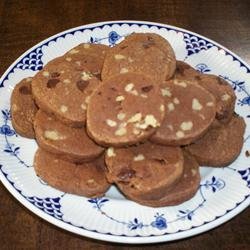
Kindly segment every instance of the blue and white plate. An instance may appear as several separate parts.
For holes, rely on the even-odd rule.
[[[34,46],[15,61],[4,74],[0,80],[0,178],[2,182],[15,198],[30,210],[42,218],[57,226],[75,233],[89,237],[107,241],[126,243],[149,243],[169,241],[183,238],[198,234],[213,228],[227,221],[238,214],[250,204],[250,159],[245,151],[250,150],[250,68],[243,60],[227,49],[213,41],[192,32],[168,25],[138,21],[117,21],[91,24],[71,29],[51,37]],[[121,41],[124,37],[133,32],[155,32],[168,39],[175,51],[177,59],[185,61],[203,73],[215,74],[227,80],[233,88],[237,96],[236,112],[245,118],[247,125],[244,144],[241,154],[236,161],[226,168],[214,168],[202,167],[200,170],[202,178],[198,192],[192,199],[178,206],[155,208],[146,207],[125,199],[113,186],[103,198],[92,199],[64,193],[49,186],[37,177],[32,166],[34,154],[38,146],[35,141],[18,136],[11,125],[10,106],[10,95],[15,85],[24,78],[33,76],[48,62],[54,58],[62,55],[67,51],[82,42],[101,43],[112,46]]]

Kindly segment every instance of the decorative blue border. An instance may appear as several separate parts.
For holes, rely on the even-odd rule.
[[[33,70],[38,70],[42,68],[42,62],[32,64],[32,59],[36,58],[40,59],[42,55],[41,47],[46,46],[51,42],[56,42],[58,38],[64,38],[68,35],[73,35],[77,32],[83,32],[86,30],[92,31],[97,28],[103,29],[106,26],[112,27],[113,25],[117,25],[121,26],[126,24],[127,26],[137,25],[140,27],[145,25],[150,28],[151,27],[156,27],[159,29],[164,29],[170,31],[170,30],[183,33],[187,51],[189,56],[194,53],[198,53],[200,50],[204,50],[212,47],[216,47],[223,50],[228,55],[232,56],[233,61],[237,61],[240,63],[240,67],[244,67],[247,73],[250,73],[250,69],[242,62],[229,52],[198,35],[195,35],[186,31],[178,30],[178,28],[172,28],[157,24],[153,24],[134,22],[113,22],[111,23],[107,23],[100,25],[95,26],[86,28],[79,28],[72,31],[66,31],[59,35],[54,36],[49,40],[42,44],[35,46],[31,52],[24,53],[23,57],[17,62],[15,66],[11,68],[4,79],[0,83],[0,88],[4,87],[3,82],[8,79],[8,75],[13,72],[15,68],[22,68],[24,63],[25,65],[28,60],[30,67],[24,67]],[[113,34],[110,32],[108,38],[111,45],[121,38],[118,34]],[[96,42],[96,38],[90,37],[89,40],[91,42]]]
[[[115,222],[123,225],[127,227],[131,230],[140,229],[144,227],[152,227],[156,228],[159,230],[167,229],[168,225],[180,220],[192,220],[194,215],[197,210],[203,207],[207,200],[204,195],[203,190],[204,188],[210,190],[214,193],[223,189],[226,185],[225,181],[221,179],[214,176],[213,176],[210,182],[207,180],[204,184],[200,184],[199,190],[198,192],[200,195],[202,199],[201,203],[197,205],[194,209],[179,210],[177,215],[175,219],[169,220],[167,220],[164,216],[164,214],[160,214],[157,212],[154,217],[154,219],[150,224],[146,224],[142,222],[137,218],[135,218],[131,221],[128,222],[116,219],[105,212],[102,209],[105,203],[109,201],[109,199],[105,198],[96,198],[90,199],[87,201],[93,204],[93,208],[96,209],[103,215],[107,218]]]
[[[117,25],[121,26],[125,24],[131,26],[135,24],[139,26],[145,25],[148,27],[156,27],[159,29],[173,30],[174,31],[183,33],[187,51],[189,56],[195,53],[199,53],[201,50],[205,50],[215,46],[219,49],[222,49],[222,48],[203,38],[198,35],[194,35],[185,31],[163,26],[162,25],[133,22],[112,22],[92,27],[76,29],[72,31],[67,31],[59,35],[55,36],[46,42],[42,44],[35,46],[33,50],[24,54],[14,67],[10,68],[4,78],[0,83],[0,88],[4,86],[4,81],[8,79],[10,73],[14,72],[15,68],[24,69],[29,69],[35,71],[39,70],[43,67],[43,63],[41,59],[42,55],[42,47],[47,46],[50,42],[55,41],[59,38],[63,38],[67,35],[71,34],[73,35],[77,32],[82,32],[86,30],[93,30],[97,28],[103,28],[106,26],[112,27],[113,25]],[[0,170],[8,181],[25,199],[38,208],[53,217],[69,224],[75,227],[77,226],[63,220],[63,215],[60,210],[60,200],[65,194],[60,197],[54,198],[47,198],[43,199],[36,197],[27,197],[22,195],[21,191],[14,187],[14,183],[7,178],[7,174],[3,171],[1,163],[0,165]],[[18,156],[19,150],[20,148],[9,143],[7,137],[16,135],[14,131],[6,123],[1,128],[0,133],[2,133],[5,137],[7,145],[4,151],[16,157],[20,163],[29,168]],[[90,37],[89,42],[98,43],[105,39],[109,41],[110,46],[113,46],[118,40],[122,38],[117,32],[113,31],[109,33],[108,37],[101,38]],[[167,222],[163,214],[156,213],[154,222],[153,220],[150,225],[159,229],[163,229],[167,226]],[[200,227],[204,225],[212,222],[222,217],[232,211],[245,201],[250,195],[247,195],[242,202],[237,203],[235,207],[229,210],[223,215],[215,217],[215,219],[211,221],[205,221],[201,226],[194,226],[186,230],[180,230],[174,233],[164,233],[167,234],[174,234]],[[242,105],[250,105],[249,94],[241,85],[243,84],[239,81],[232,81],[231,83],[238,87],[238,91],[243,91],[247,96],[239,102]],[[143,224],[136,218],[132,221],[125,224],[132,230],[143,227]],[[243,170],[239,171],[235,169],[247,183],[248,188],[249,187],[250,169]],[[180,218],[182,217],[191,220],[195,210],[201,206],[199,206],[194,210],[180,211]],[[108,201],[108,199],[102,198],[98,200],[89,199],[89,203],[94,203],[97,209],[101,209],[101,204]],[[249,74],[250,69],[242,62],[229,52],[223,49],[224,50],[226,54],[232,56],[233,60],[240,62],[240,67],[244,67]],[[207,185],[212,187],[212,192],[216,191],[215,183],[218,183],[214,176],[211,184],[202,184],[203,186]],[[129,237],[126,235],[119,235],[108,233],[101,233],[95,230],[90,230],[83,227],[78,227],[93,232],[110,235]],[[207,72],[210,70],[206,69],[206,65],[197,65],[197,68],[202,72]],[[6,121],[10,120],[9,114],[5,113],[2,114],[7,117]],[[203,196],[203,201],[202,206],[206,199]],[[143,237],[145,236],[136,235],[135,237]],[[150,235],[145,237],[154,236],[160,236],[158,235]]]
[[[213,193],[218,191],[224,188],[225,182],[221,179],[216,179],[213,175],[211,182],[207,181],[203,184],[200,185],[200,193],[202,197],[202,202],[196,207],[192,210],[188,210],[184,211],[180,210],[177,218],[172,221],[167,222],[166,218],[164,218],[164,214],[155,213],[155,219],[149,224],[144,224],[137,219],[139,218],[135,218],[131,221],[127,222],[118,220],[112,217],[107,214],[101,209],[104,204],[110,200],[104,197],[89,199],[88,202],[93,204],[93,208],[98,210],[102,214],[109,219],[117,222],[126,226],[132,230],[139,228],[147,227],[151,226],[156,228],[160,230],[166,229],[168,224],[172,223],[178,220],[186,220],[184,219],[192,220],[193,215],[196,210],[202,207],[206,200],[201,190],[202,186],[208,189],[210,188]],[[42,211],[58,220],[62,221],[72,226],[92,232],[108,235],[127,237],[149,237],[160,236],[156,234],[151,234],[147,236],[143,236],[139,235],[130,236],[123,234],[118,234],[106,233],[100,232],[96,230],[91,230],[86,228],[82,226],[77,226],[63,219],[63,214],[60,210],[61,207],[60,202],[61,198],[67,194],[63,193],[60,197],[52,198],[47,197],[42,199],[37,197],[30,197],[24,196],[20,190],[14,187],[14,182],[8,180],[8,175],[2,170],[2,166],[0,163],[0,169],[8,181],[15,189],[19,194],[36,207]],[[184,230],[178,230],[177,232],[169,233],[167,232],[161,235],[168,235],[175,234],[191,230],[191,229],[198,228],[202,226],[212,222],[224,216],[229,213],[235,209],[245,201],[250,195],[245,196],[241,202],[237,203],[235,207],[226,211],[222,216],[217,216],[211,221],[206,221],[201,225],[197,226],[193,226],[188,229]],[[250,168],[245,170],[241,171],[231,168],[231,170],[236,171],[240,174],[243,180],[247,182],[247,185],[250,189]]]

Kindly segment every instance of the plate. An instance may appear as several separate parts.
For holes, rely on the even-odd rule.
[[[0,80],[0,177],[3,184],[17,200],[34,213],[40,217],[59,227],[80,235],[107,241],[125,243],[150,243],[170,241],[187,237],[201,233],[213,228],[227,221],[238,214],[250,204],[250,159],[245,151],[250,150],[250,68],[243,60],[227,49],[215,42],[202,36],[186,30],[163,24],[140,21],[116,21],[98,23],[82,26],[65,31],[49,38],[36,45],[19,57],[8,69]],[[32,166],[33,158],[37,145],[34,140],[26,139],[17,135],[11,125],[10,106],[10,95],[15,85],[25,77],[31,77],[47,63],[54,58],[62,55],[67,51],[82,42],[101,43],[112,46],[132,32],[155,32],[168,39],[175,51],[177,59],[185,61],[201,72],[218,75],[229,82],[237,94],[236,112],[245,118],[247,124],[242,152],[235,162],[226,168],[215,168],[201,167],[200,170],[202,178],[198,192],[192,199],[177,206],[156,208],[152,208],[140,205],[126,199],[113,187],[106,193],[105,197],[92,199],[64,193],[49,186],[37,177]]]

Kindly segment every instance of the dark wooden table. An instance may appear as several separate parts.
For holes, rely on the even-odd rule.
[[[124,19],[153,21],[178,26],[204,35],[222,44],[243,58],[246,62],[250,63],[250,1],[207,1],[200,0],[196,1],[138,1],[104,0],[96,1],[92,0],[72,1],[24,1],[0,0],[0,74],[2,74],[15,59],[32,46],[50,36],[69,28],[93,22]],[[0,184],[0,249],[127,249],[131,248],[136,249],[189,249],[250,249],[250,212],[249,208],[233,219],[217,228],[203,234],[191,238],[173,242],[144,246],[129,246],[102,242],[78,236],[60,229],[44,221],[25,208]]]

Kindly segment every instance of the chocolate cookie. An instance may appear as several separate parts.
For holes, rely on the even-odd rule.
[[[31,84],[32,78],[26,78],[16,85],[12,93],[11,98],[11,108],[12,124],[14,128],[17,133],[24,137],[30,138],[34,138],[35,136],[33,128],[33,123],[35,115],[38,109],[37,108],[31,94]]]
[[[39,109],[36,115],[34,123],[34,128],[36,135],[36,139],[40,147],[45,150],[51,153],[57,154],[62,159],[68,160],[74,162],[86,162],[98,157],[103,151],[103,148],[94,143],[87,135],[85,128],[75,128],[69,127],[65,125],[57,120],[52,116],[48,115]]]
[[[106,153],[105,160],[108,169],[107,176],[108,180],[115,183],[127,198],[135,199],[133,198],[141,199],[157,199],[163,196],[168,188],[179,180],[183,172],[183,155],[181,149],[178,147],[167,147],[154,144],[147,142],[147,143],[126,148],[109,148]]]
[[[129,45],[133,43],[142,43],[145,48],[149,47],[150,46],[154,46],[163,51],[168,59],[168,63],[169,71],[165,79],[166,80],[170,79],[173,76],[176,69],[176,60],[174,51],[172,47],[168,41],[160,35],[159,35],[155,33],[132,33],[131,35],[127,36],[123,42],[122,43],[123,46]]]
[[[220,122],[225,123],[229,122],[233,115],[236,98],[236,96],[233,89],[228,82],[218,76],[206,74],[201,74],[198,76],[196,76],[196,80],[197,79],[199,84],[206,89],[215,96],[216,100],[216,117]]]
[[[196,193],[199,187],[200,181],[199,166],[197,162],[193,156],[184,151],[183,153],[184,155],[184,170],[183,175],[179,182],[172,186],[172,188],[166,191],[165,195],[162,198],[158,199],[148,199],[150,200],[142,199],[132,199],[135,201],[140,204],[153,207],[174,206],[184,202],[192,198]],[[131,199],[133,198],[132,196]]]
[[[165,114],[164,109],[164,100],[160,93],[159,87],[158,85],[154,85],[151,79],[139,74],[131,73],[122,74],[109,79],[100,84],[96,90],[90,98],[87,113],[87,129],[88,133],[98,144],[105,145],[112,145],[116,146],[131,145],[146,139],[155,132],[156,128],[160,126],[163,120]]]
[[[110,186],[107,181],[105,175],[105,169],[103,157],[93,161],[79,165],[62,160],[58,157],[41,149],[38,149],[35,155],[34,162],[34,168],[37,175],[46,182],[50,185],[64,192],[91,197],[96,197],[103,196],[107,190]]]
[[[165,80],[170,78],[173,74],[175,70],[176,64],[175,56],[173,50],[168,42],[164,39],[156,34],[152,35],[146,34],[134,34],[129,36],[123,41],[119,44],[112,48],[108,51],[104,63],[102,73],[102,79],[106,80],[112,76],[129,72],[130,73],[141,73],[153,79],[156,84],[160,84]]]
[[[86,111],[89,98],[95,88],[98,86],[99,82],[87,69],[81,71],[77,71],[70,62],[65,61],[63,57],[57,58],[50,62],[33,78],[32,85],[32,92],[37,104],[44,112],[53,114],[64,123],[73,127],[83,127],[86,121]]]
[[[211,128],[204,136],[187,147],[187,150],[195,157],[199,164],[206,166],[219,167],[223,167],[228,165],[235,160],[240,153],[242,148],[244,139],[243,138],[244,132],[246,127],[245,122],[243,118],[236,115],[234,115],[228,124],[222,124],[218,126]]]
[[[194,141],[205,133],[214,120],[215,116],[215,106],[216,104],[214,96],[209,92],[197,84],[194,84],[189,81],[175,79],[165,83],[161,87],[162,94],[165,98],[166,114],[165,118],[161,126],[151,138],[152,141],[158,143],[166,145],[185,145]]]
[[[201,73],[185,62],[183,61],[176,61],[176,70],[174,75],[174,79],[183,80],[187,81],[188,80],[192,81],[196,80],[196,77],[201,75]]]
[[[65,60],[69,62],[73,65],[76,70],[83,71],[87,68],[91,73],[93,75],[100,79],[101,72],[103,65],[104,59],[109,48],[108,46],[100,44],[83,43],[75,47],[69,51],[63,56]]]

